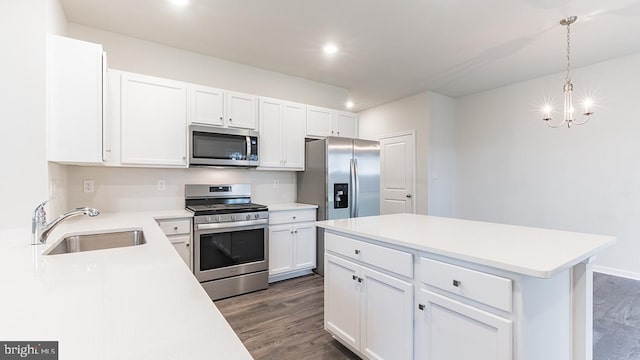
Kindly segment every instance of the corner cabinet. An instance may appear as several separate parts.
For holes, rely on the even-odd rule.
[[[193,272],[193,267],[192,236],[192,218],[177,218],[175,219],[170,219],[156,220],[159,226],[165,234],[178,254],[191,271]]]
[[[103,101],[105,94],[103,80],[106,70],[106,58],[101,45],[49,34],[47,41],[47,160],[54,162],[80,164],[100,164],[103,160]]]
[[[414,301],[413,282],[413,256],[408,253],[382,247],[331,233],[325,233],[325,329],[345,345],[360,355],[372,359],[413,359],[413,305]]]
[[[187,84],[188,114],[188,123],[234,128],[256,129],[256,119],[257,99],[254,95],[230,91],[209,87],[192,84]]]
[[[277,170],[304,170],[304,163],[306,116],[306,105],[279,100],[266,98],[260,98],[259,103],[260,157],[260,169]]]
[[[299,276],[310,274],[312,269],[316,268],[316,229],[315,225],[316,213],[316,208],[270,211],[269,216],[269,282],[279,281]]]
[[[313,106],[307,106],[307,130],[306,135],[309,137],[324,137],[331,136],[351,138],[357,138],[358,134],[358,115],[354,113]]]
[[[187,167],[186,126],[186,87],[185,83],[142,75],[123,72],[121,80],[121,160],[122,164],[135,165],[157,165]]]

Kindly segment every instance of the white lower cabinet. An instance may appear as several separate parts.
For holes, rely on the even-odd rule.
[[[192,250],[192,229],[191,218],[179,218],[175,219],[169,219],[157,220],[158,224],[165,234],[173,246],[176,251],[191,271],[193,271],[192,262],[193,253]]]
[[[325,254],[325,328],[351,349],[370,359],[413,359],[413,284],[403,280],[331,254]]]
[[[314,222],[316,218],[316,208],[300,210],[276,211],[270,212],[269,237],[269,281],[273,282],[311,273],[316,266],[316,227]]]
[[[463,359],[486,360],[512,360],[512,321],[449,298],[421,288],[418,295],[418,307],[416,327],[416,359],[433,360],[456,360]]]

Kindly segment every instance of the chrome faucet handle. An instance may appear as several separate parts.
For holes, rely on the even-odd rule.
[[[41,243],[40,238],[41,231],[45,227],[46,223],[46,212],[44,208],[48,201],[48,199],[37,206],[34,210],[32,217],[32,237],[31,244],[37,245]]]
[[[48,202],[48,199],[40,204],[34,209],[33,216],[32,218],[34,222],[45,222],[46,224],[46,212],[44,208],[45,206]]]

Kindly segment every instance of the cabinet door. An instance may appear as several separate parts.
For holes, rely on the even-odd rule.
[[[232,92],[226,91],[225,102],[226,121],[228,127],[252,129],[256,129],[256,98],[254,95]]]
[[[309,223],[305,224],[294,225],[295,241],[295,251],[294,262],[295,260],[294,268],[295,270],[302,269],[312,269],[316,267],[316,228],[314,223]]]
[[[307,106],[307,129],[306,131],[307,135],[320,137],[333,136],[332,129],[332,124],[333,110],[325,108],[315,107],[311,106]]]
[[[373,270],[363,266],[361,272],[363,290],[362,291],[361,316],[362,321],[361,352],[371,359],[404,359],[409,360],[413,359],[413,284]]]
[[[176,166],[186,166],[186,89],[184,83],[135,74],[126,73],[122,75],[121,124],[122,137],[121,142],[121,149],[122,163],[127,164]]]
[[[284,167],[291,169],[304,170],[305,150],[306,113],[306,109],[305,105],[292,103],[284,103],[283,120],[282,122],[284,135],[284,142],[282,143],[284,155]]]
[[[425,309],[417,311],[416,338],[418,355],[415,359],[436,360],[455,360],[464,359],[487,360],[512,360],[512,322],[508,320],[421,288],[418,298],[420,306]]]
[[[260,166],[265,167],[278,168],[283,166],[283,145],[284,141],[283,136],[284,133],[282,128],[281,121],[283,113],[283,104],[281,101],[263,98],[261,97],[259,105],[259,127],[260,139],[259,137]]]
[[[333,128],[336,136],[351,138],[357,138],[358,122],[358,118],[357,114],[353,113],[345,112],[341,111],[337,111],[335,115],[335,122]]]
[[[325,254],[324,311],[324,324],[325,328],[354,348],[360,350],[360,283],[357,281],[359,266],[351,262],[329,254]]]
[[[293,237],[294,239],[293,229],[289,226],[269,226],[269,276],[277,275],[285,272],[292,271],[294,262],[293,257],[294,252]]]
[[[47,71],[48,117],[48,161],[80,163],[101,163],[103,159],[103,62],[103,51],[100,45],[52,35],[48,39],[48,67]]]
[[[169,239],[174,247],[174,248],[178,253],[187,266],[191,269],[191,252],[190,235],[185,235],[183,236],[173,236],[169,237]]]
[[[224,126],[224,94],[223,90],[201,86],[193,85],[189,85],[187,89],[188,107],[188,122],[193,123],[218,126]]]

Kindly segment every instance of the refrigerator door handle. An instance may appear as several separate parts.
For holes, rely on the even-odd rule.
[[[353,192],[354,196],[354,200],[352,204],[354,209],[354,217],[358,217],[359,215],[359,183],[358,164],[357,159],[353,159],[354,175],[354,187]]]
[[[349,207],[350,211],[350,217],[356,217],[356,210],[355,206],[356,200],[356,191],[355,187],[356,181],[356,176],[355,161],[354,159],[350,159],[350,188],[351,186],[350,195],[350,203]]]

